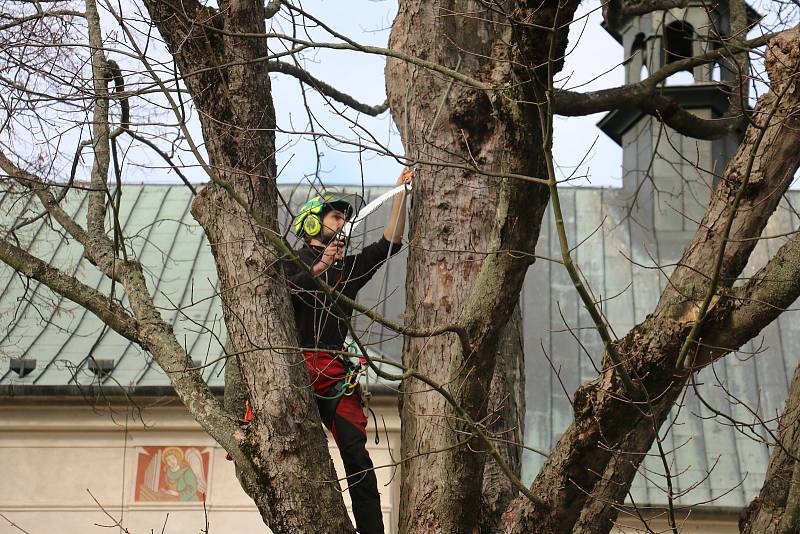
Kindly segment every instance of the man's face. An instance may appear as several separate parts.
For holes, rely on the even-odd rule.
[[[342,229],[346,221],[345,214],[340,211],[333,209],[329,209],[324,215],[322,219],[323,228],[320,236],[322,241],[326,243],[330,242]]]

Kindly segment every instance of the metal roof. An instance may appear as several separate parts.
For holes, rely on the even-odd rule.
[[[754,423],[753,409],[766,420],[779,414],[800,350],[800,326],[788,311],[763,331],[761,337],[699,374],[701,399],[690,390],[664,438],[664,449],[671,450],[670,469],[677,492],[692,490],[676,501],[681,504],[704,503],[717,507],[739,507],[748,503],[759,491],[768,464],[768,448],[721,418],[716,418],[704,403],[739,420]],[[147,353],[105,327],[91,313],[0,265],[0,394],[63,391],[65,387],[121,386],[131,391],[149,387],[162,389],[169,382]],[[203,233],[189,213],[192,196],[187,188],[177,185],[124,185],[119,218],[131,250],[144,263],[157,304],[194,360],[207,365],[203,375],[214,388],[222,386],[225,332],[216,285],[216,269]],[[622,336],[653,309],[666,279],[654,264],[674,261],[691,232],[648,232],[627,218],[619,190],[568,187],[561,194],[568,236],[573,245],[582,242],[574,257],[598,297],[604,298],[604,311],[617,335]],[[598,363],[603,347],[565,272],[559,264],[540,260],[529,271],[522,294],[527,380],[526,444],[544,451],[549,450],[572,419],[569,397],[582,382],[596,377],[594,364],[581,348],[582,344]],[[108,293],[111,284],[81,257],[81,248],[42,218],[20,230],[21,244],[59,268]],[[373,304],[388,318],[401,321],[404,310],[405,251],[391,260],[358,295],[361,302]],[[649,457],[634,484],[631,497],[638,503],[665,504],[663,467],[658,457]],[[403,340],[383,327],[357,318],[355,323],[375,350],[399,358]],[[39,213],[38,206],[9,189],[0,200],[0,217],[5,226]],[[788,202],[799,203],[800,193],[792,191],[769,223],[765,235],[779,235],[798,228],[799,218]],[[536,254],[554,258],[560,254],[550,213],[545,219]],[[386,205],[366,222],[353,244],[379,238],[387,209]],[[759,242],[745,274],[752,274],[784,241],[780,238]],[[309,198],[308,186],[280,186],[281,194],[294,208]],[[85,195],[70,191],[63,206],[80,220],[86,216]],[[526,452],[524,474],[528,482],[543,463],[542,457]],[[347,192],[360,193],[369,201],[387,189],[348,187]],[[21,365],[35,360],[33,370]]]
[[[703,403],[739,421],[754,424],[758,434],[768,437],[750,408],[766,421],[779,416],[800,351],[800,324],[792,311],[787,311],[744,347],[697,374],[699,398],[690,387],[680,409],[676,408],[661,433],[666,451],[675,451],[668,457],[675,492],[689,492],[675,501],[682,505],[706,503],[716,507],[739,507],[747,505],[760,489],[768,463],[769,449],[746,429],[740,432],[729,421],[717,416]],[[598,298],[605,299],[603,310],[617,336],[622,336],[654,309],[671,268],[660,271],[655,264],[668,265],[676,261],[693,232],[649,232],[626,216],[626,193],[619,190],[564,188],[560,193],[568,238],[573,247],[585,239],[573,257]],[[562,265],[538,260],[527,275],[522,299],[526,358],[527,395],[526,444],[547,452],[573,419],[569,397],[581,383],[596,377],[595,367],[602,354],[602,344]],[[632,488],[631,497],[638,503],[666,503],[666,481],[660,457],[652,450]],[[766,236],[785,235],[800,226],[800,219],[794,208],[800,201],[800,191],[789,192],[763,232]],[[759,241],[742,276],[752,276],[785,241],[786,237]],[[536,254],[561,257],[551,213],[545,219]],[[544,463],[541,457],[530,453],[524,468],[528,481]],[[581,348],[582,344],[595,359],[594,365]],[[565,327],[568,323],[578,339]]]
[[[168,378],[147,352],[106,327],[91,313],[33,281],[29,283],[3,264],[0,268],[0,355],[0,386],[12,386],[21,393],[21,386],[112,385],[134,388],[169,385]],[[175,185],[124,185],[119,220],[131,252],[144,265],[150,289],[163,316],[171,322],[178,338],[194,361],[205,366],[204,377],[211,386],[223,386],[224,348],[226,337],[219,296],[215,293],[217,280],[215,265],[203,231],[189,213],[193,196],[187,188]],[[41,219],[17,232],[22,243],[28,250],[90,286],[107,293],[112,285],[82,255],[80,246]],[[0,200],[0,217],[6,228],[37,214],[40,207],[16,191],[7,191]],[[374,303],[386,276],[402,276],[405,252],[391,261],[360,295]],[[383,230],[372,221],[385,219],[387,208],[385,204],[353,234],[353,243],[356,247],[366,239],[377,239]],[[79,220],[86,219],[86,194],[70,191],[63,202],[64,209]],[[308,188],[283,186],[280,193],[293,209],[307,200]],[[378,310],[395,318],[403,310],[396,290],[378,306]],[[389,188],[347,187],[345,191],[362,195],[366,202]],[[382,326],[364,324],[372,342],[390,336]],[[387,342],[397,355],[398,340]],[[375,347],[379,353],[386,354],[384,347]]]

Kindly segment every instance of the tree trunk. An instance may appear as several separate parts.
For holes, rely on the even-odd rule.
[[[495,184],[485,177],[460,169],[422,165],[416,179],[409,238],[411,245],[407,274],[406,295],[407,310],[413,310],[415,326],[423,328],[455,322],[478,274],[488,243],[488,231],[494,218]],[[461,492],[472,494],[471,502],[457,512],[471,515],[466,522],[477,525],[481,486],[475,487],[482,479],[482,465],[473,461],[472,479],[461,486],[462,477],[447,471],[442,450],[449,445],[445,435],[447,407],[445,399],[421,382],[410,379],[403,384],[401,454],[406,460],[401,473],[400,532],[449,531],[444,525],[455,525],[456,501],[444,502],[447,486],[460,486]],[[475,94],[441,76],[402,63],[389,61],[387,65],[387,87],[392,111],[408,154],[425,161],[451,161],[449,150],[462,154],[470,148],[479,152],[488,131],[478,131],[477,124],[491,125],[491,106],[484,94]],[[477,56],[459,56],[459,44],[443,45],[449,39],[458,39],[467,34],[479,42],[465,48],[491,52],[492,36],[482,36],[473,30],[466,33],[452,26],[465,23],[459,16],[444,21],[439,17],[442,6],[439,2],[401,2],[390,40],[390,47],[475,75],[483,67]],[[405,339],[403,362],[452,390],[462,386],[451,382],[461,363],[456,340],[450,335],[429,339]]]
[[[791,534],[800,531],[800,445],[800,366],[795,371],[782,417],[779,424],[779,443],[774,447],[764,484],[759,494],[744,512],[739,525],[741,534]]]
[[[502,177],[505,172],[540,177],[546,176],[543,131],[536,108],[522,103],[536,101],[534,85],[543,90],[547,76],[533,80],[534,69],[516,69],[517,65],[546,65],[550,48],[550,32],[530,29],[537,24],[552,27],[557,12],[559,21],[553,55],[561,58],[566,44],[566,21],[570,19],[578,2],[568,2],[563,6],[505,2],[489,10],[482,1],[402,1],[390,37],[391,48],[453,69],[490,85],[515,87],[507,93],[492,94],[467,87],[444,76],[392,59],[387,64],[387,94],[409,158],[420,162],[412,210],[406,298],[409,322],[420,328],[457,323],[469,333],[469,348],[450,336],[405,340],[403,363],[447,388],[473,421],[483,421],[489,409],[489,399],[500,335],[517,303],[526,269],[533,261],[532,254],[549,194],[544,186]],[[486,446],[441,395],[418,380],[403,383],[401,450],[404,460],[401,482],[400,532],[473,532],[480,525]],[[471,170],[473,166],[501,176],[495,177]],[[499,427],[510,428],[515,422],[504,420]],[[516,22],[509,25],[503,10]],[[491,523],[493,511],[484,517]]]
[[[264,5],[257,2],[224,2],[219,12],[185,0],[175,6],[167,2],[146,2],[152,17],[176,59],[198,109],[209,159],[209,171],[214,182],[199,192],[191,211],[206,232],[216,263],[229,342],[236,355],[243,382],[255,414],[255,421],[240,424],[241,432],[236,437],[250,464],[236,463],[244,489],[252,497],[265,521],[274,532],[315,532],[323,525],[331,532],[353,531],[341,495],[300,351],[286,348],[297,346],[292,308],[276,253],[265,233],[277,230],[277,198],[274,137],[275,121],[268,74],[261,63],[251,61],[268,55],[266,38],[240,36],[265,32]],[[211,31],[205,25],[226,31],[222,34]]]
[[[524,442],[525,400],[525,368],[521,310],[518,305],[503,331],[502,337],[497,348],[496,364],[490,388],[487,428],[498,439],[496,445],[505,462],[511,467],[517,477],[521,477],[522,459],[522,449],[519,445]],[[490,458],[485,462],[480,523],[480,532],[494,532],[498,530],[503,512],[519,492],[494,460]]]

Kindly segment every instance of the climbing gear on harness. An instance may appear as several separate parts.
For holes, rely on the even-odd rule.
[[[366,373],[367,365],[359,360],[359,364],[354,364],[349,358],[342,355],[335,356],[342,361],[346,370],[345,376],[339,381],[334,384],[324,395],[320,394],[315,394],[319,399],[332,401],[341,399],[344,396],[350,396],[359,392],[360,383],[359,380],[360,376]]]
[[[352,217],[354,209],[350,201],[339,195],[331,194],[314,196],[302,206],[299,213],[295,219],[294,224],[295,233],[299,237],[314,237],[320,234],[322,230],[322,218],[326,209],[335,209],[342,212],[348,220]]]

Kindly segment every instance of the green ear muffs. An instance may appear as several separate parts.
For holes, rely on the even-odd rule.
[[[315,196],[304,204],[294,222],[295,234],[299,237],[314,237],[320,234],[322,230],[322,216],[326,207],[337,209],[343,212],[349,220],[352,215],[353,209],[350,203],[346,200],[333,195],[326,195],[324,196]]]
[[[320,219],[317,215],[312,213],[308,213],[304,219],[302,224],[302,228],[303,234],[310,237],[314,237],[320,233],[322,229],[322,224]]]

